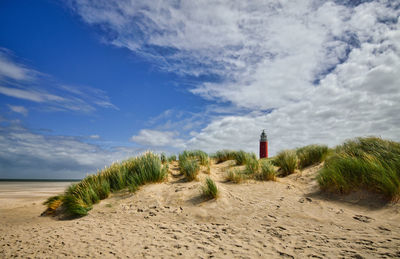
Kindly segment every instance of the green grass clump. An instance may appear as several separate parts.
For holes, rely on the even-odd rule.
[[[247,175],[240,171],[242,170],[235,168],[237,169],[229,170],[226,174],[225,180],[235,183],[240,183],[247,179],[248,179],[248,175]]]
[[[254,157],[248,157],[246,163],[245,168],[245,172],[250,175],[254,175],[258,173],[259,169],[259,164],[258,160],[253,158]]]
[[[209,163],[209,158],[208,154],[203,151],[199,150],[189,150],[191,151],[186,150],[179,154],[179,161],[183,161],[189,159],[194,159],[198,161],[200,165],[205,166]]]
[[[242,150],[235,152],[235,160],[237,165],[245,165],[249,160],[253,159],[257,160],[257,158],[255,154],[253,153],[248,153]]]
[[[167,174],[167,167],[162,165],[159,156],[152,153],[147,153],[139,157],[130,159],[120,163],[114,163],[109,167],[105,168],[96,174],[87,176],[81,181],[68,187],[63,195],[55,196],[48,199],[45,203],[48,208],[48,212],[54,211],[58,207],[62,205],[66,212],[74,216],[84,216],[91,210],[93,205],[103,199],[107,198],[111,192],[117,191],[128,187],[131,191],[135,191],[141,185],[151,182],[159,182],[164,180]]]
[[[185,176],[188,181],[192,181],[196,179],[200,169],[199,163],[196,160],[192,159],[188,159],[184,160],[180,160],[179,163],[180,168],[180,172],[185,175]]]
[[[296,150],[296,153],[299,160],[299,164],[298,165],[300,169],[302,169],[308,166],[320,163],[325,160],[326,157],[328,153],[328,147],[325,145],[310,145],[303,147]]]
[[[255,177],[257,180],[266,181],[275,181],[276,179],[276,172],[273,165],[272,164],[269,160],[265,159],[261,159],[260,162],[260,167],[261,169],[259,173],[255,175]]]
[[[368,137],[366,138],[359,138],[347,141],[343,144],[337,147],[334,154],[326,159],[324,166],[320,171],[317,177],[320,186],[323,190],[341,193],[348,193],[355,190],[362,189],[382,194],[390,200],[399,200],[400,196],[400,143],[382,139],[375,137]]]
[[[274,159],[274,162],[276,166],[280,167],[282,176],[286,176],[290,174],[294,173],[295,170],[297,166],[298,160],[297,156],[295,151],[291,150],[284,150],[280,152],[279,152]]]
[[[207,177],[205,183],[202,187],[202,193],[204,197],[210,199],[214,199],[218,197],[219,195],[219,191],[217,186],[213,180],[211,178]]]
[[[160,154],[160,159],[162,164],[164,164],[168,162],[167,158],[165,153],[164,152]]]
[[[216,163],[221,163],[230,160],[235,160],[236,151],[228,150],[221,150],[219,151],[218,151],[214,154],[212,156],[216,161]]]
[[[177,159],[176,155],[172,155],[168,157],[168,162],[172,162],[177,160]]]

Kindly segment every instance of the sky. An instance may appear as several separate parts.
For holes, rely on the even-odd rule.
[[[0,5],[0,178],[25,178],[70,179],[81,178],[117,161],[151,150],[158,153],[176,154],[186,149],[201,149],[210,153],[223,149],[243,150],[257,153],[260,133],[264,128],[268,136],[270,156],[282,150],[312,144],[325,144],[333,147],[348,139],[372,135],[400,142],[400,2],[391,0],[369,1],[276,0],[272,1],[207,0],[195,1],[165,0],[69,0],[61,1],[39,0],[1,0]]]

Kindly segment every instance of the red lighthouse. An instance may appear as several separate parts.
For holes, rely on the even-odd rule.
[[[263,158],[268,158],[268,145],[267,134],[266,136],[264,129],[260,137],[260,151],[259,153],[260,159]]]

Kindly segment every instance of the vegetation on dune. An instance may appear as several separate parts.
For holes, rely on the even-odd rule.
[[[199,164],[203,166],[207,166],[209,162],[209,158],[208,154],[203,151],[199,150],[192,150],[190,151],[186,150],[179,154],[179,161],[183,161],[189,159],[193,159],[197,161],[198,161]]]
[[[258,180],[265,181],[275,181],[276,179],[276,171],[274,167],[270,161],[266,159],[260,159],[259,164],[260,162],[260,172],[256,174],[255,178]]]
[[[199,164],[196,160],[192,159],[188,158],[190,159],[181,160],[179,161],[180,171],[185,176],[188,181],[192,181],[198,178],[197,177],[197,176],[200,170],[200,168]]]
[[[296,154],[298,158],[298,166],[301,170],[302,169],[308,166],[320,163],[325,160],[326,157],[328,153],[328,147],[325,145],[309,145],[304,147],[299,148],[296,150]]]
[[[221,163],[230,160],[235,160],[235,157],[236,151],[228,150],[222,150],[218,151],[214,154],[212,156],[216,161],[216,163]]]
[[[235,160],[237,165],[245,165],[249,159],[257,159],[256,155],[253,153],[249,153],[242,150],[237,151],[229,150],[221,150],[219,151],[218,151],[214,154],[212,156],[216,161],[216,163],[219,163],[224,162],[230,160]]]
[[[375,137],[369,137],[367,138],[358,138],[354,140],[350,140],[337,147],[334,154],[326,159],[324,166],[320,171],[317,177],[321,189],[334,192],[343,193],[347,193],[358,189],[362,189],[382,194],[392,200],[398,200],[400,196],[400,143],[382,139]]]
[[[160,159],[162,164],[164,164],[168,162],[166,154],[164,152],[160,154]]]
[[[202,193],[204,197],[210,199],[214,199],[218,197],[219,195],[219,191],[217,186],[213,180],[211,178],[207,177],[205,183],[202,187]]]
[[[176,155],[172,155],[168,157],[168,162],[172,162],[177,160],[177,159]]]
[[[249,157],[251,158],[247,158],[245,166],[245,170],[246,174],[253,175],[253,174],[257,174],[259,170],[259,164],[258,160],[253,158],[254,157]]]
[[[240,183],[247,179],[248,179],[248,175],[244,174],[240,169],[236,168],[235,169],[229,170],[226,174],[225,180],[235,183]]]
[[[298,159],[295,151],[291,150],[284,150],[280,152],[279,152],[273,161],[276,166],[280,167],[280,171],[282,176],[286,176],[295,172],[296,166],[297,168]]]
[[[80,182],[69,186],[63,195],[55,196],[48,199],[45,203],[48,208],[48,212],[52,212],[61,206],[68,213],[74,216],[84,216],[92,209],[92,205],[108,197],[110,193],[123,189],[127,187],[132,191],[137,190],[140,185],[152,182],[159,182],[164,180],[167,174],[167,168],[162,166],[159,156],[149,152],[139,157],[130,159],[120,163],[115,163],[94,175],[90,175],[86,177]]]

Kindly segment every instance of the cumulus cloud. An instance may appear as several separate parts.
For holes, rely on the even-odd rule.
[[[64,85],[56,83],[52,80],[50,76],[45,75],[16,61],[9,50],[0,47],[0,94],[19,99],[39,104],[47,110],[83,112],[87,113],[95,111],[98,107],[105,108],[119,109],[113,105],[105,92],[99,89],[89,87]]]
[[[8,105],[9,109],[14,112],[17,113],[19,113],[25,116],[29,115],[28,114],[28,110],[24,107],[22,106]]]
[[[70,6],[86,23],[104,28],[103,35],[108,44],[126,48],[156,63],[160,69],[183,75],[210,75],[218,79],[201,82],[189,90],[193,93],[218,103],[226,103],[238,109],[252,110],[246,114],[240,113],[210,117],[210,122],[201,129],[191,133],[191,137],[186,143],[186,147],[197,147],[212,151],[221,148],[243,148],[253,151],[257,150],[257,137],[264,127],[270,135],[271,147],[274,151],[316,142],[334,145],[350,137],[375,134],[400,141],[399,121],[400,39],[400,7],[393,1],[327,1],[311,0],[262,2],[258,1],[105,1],[76,0],[70,2]]]

